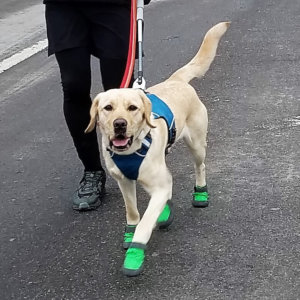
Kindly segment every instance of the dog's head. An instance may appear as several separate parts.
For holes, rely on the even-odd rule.
[[[135,89],[114,89],[98,94],[93,101],[90,112],[91,120],[85,132],[89,132],[93,130],[96,124],[97,116],[100,129],[105,141],[106,146],[115,152],[124,152],[128,150],[136,143],[141,142],[139,139],[141,134],[154,127],[151,123],[150,117],[151,115],[151,102],[142,91]]]

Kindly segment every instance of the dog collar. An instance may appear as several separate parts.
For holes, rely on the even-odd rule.
[[[126,155],[120,155],[115,153],[109,149],[107,149],[110,154],[112,159],[116,165],[124,175],[126,178],[133,180],[137,180],[139,172],[139,169],[151,145],[152,141],[151,136],[149,132],[142,142],[142,147],[134,153]],[[155,119],[162,118],[165,120],[168,130],[168,142],[166,152],[175,141],[176,136],[176,132],[174,116],[172,112],[166,103],[156,96],[152,94],[146,94],[152,104],[152,114]]]

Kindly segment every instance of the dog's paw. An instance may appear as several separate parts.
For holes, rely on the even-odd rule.
[[[209,196],[207,188],[207,184],[203,187],[195,186],[194,189],[192,204],[195,207],[203,208],[208,206],[209,204]]]
[[[158,218],[157,220],[157,224],[159,228],[160,229],[164,229],[171,225],[172,221],[173,223],[174,216],[173,207],[173,203],[169,200],[168,200],[162,212]]]
[[[123,247],[124,249],[128,249],[132,241],[136,227],[136,225],[126,225],[124,235],[123,243]]]
[[[130,247],[129,248],[126,252],[125,258],[122,270],[124,275],[131,277],[139,275],[142,271],[144,266],[145,255],[145,251],[146,245],[139,243],[131,243]]]

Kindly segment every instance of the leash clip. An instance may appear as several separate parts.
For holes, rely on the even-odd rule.
[[[142,77],[141,79],[137,78],[134,82],[132,87],[135,89],[140,89],[145,90],[146,86],[146,82],[144,78]]]

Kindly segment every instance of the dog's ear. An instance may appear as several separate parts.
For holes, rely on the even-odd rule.
[[[152,108],[151,100],[150,102],[149,98],[143,93],[145,92],[140,91],[140,94],[142,98],[144,106],[144,115],[146,122],[147,125],[151,128],[155,128],[155,126],[151,124],[151,118],[150,120]]]
[[[99,97],[97,96],[92,102],[91,108],[90,111],[90,121],[86,129],[85,128],[85,133],[89,133],[90,132],[95,128],[97,115],[98,115],[98,111]]]

